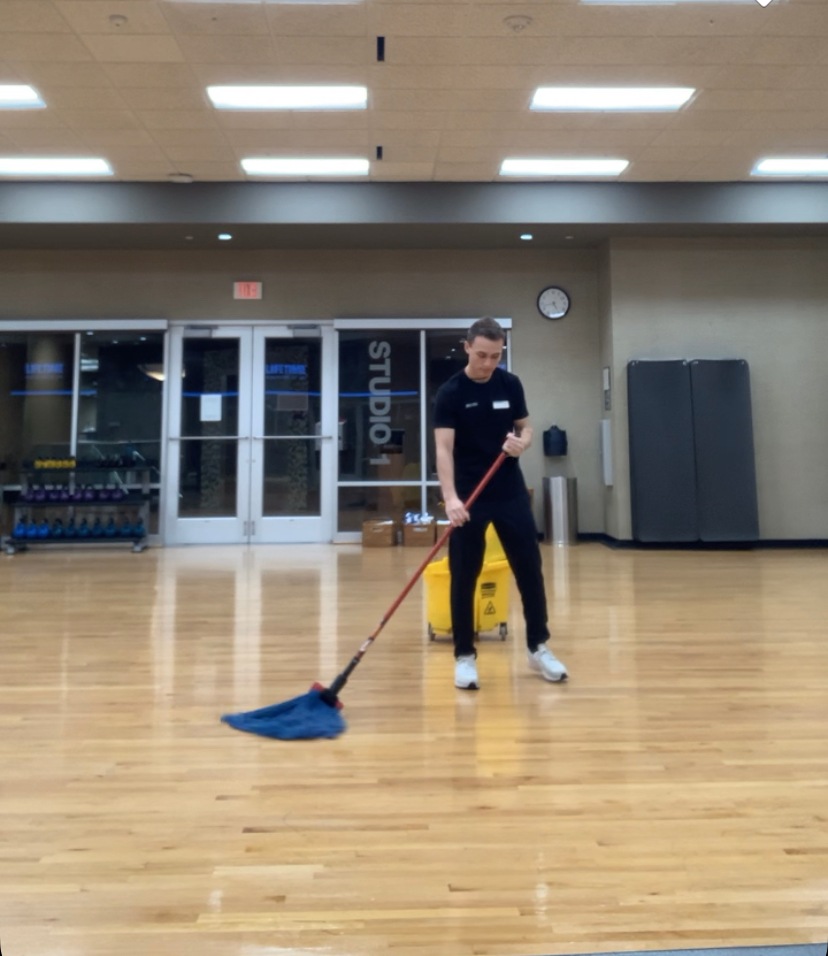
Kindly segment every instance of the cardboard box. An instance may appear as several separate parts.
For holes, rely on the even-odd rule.
[[[362,522],[362,541],[363,547],[389,547],[396,545],[397,533],[397,522],[392,519],[369,519]]]
[[[403,545],[409,547],[431,547],[436,541],[435,532],[436,524],[434,520],[427,522],[405,523],[403,526]]]

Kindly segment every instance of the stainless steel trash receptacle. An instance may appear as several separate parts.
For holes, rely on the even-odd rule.
[[[568,545],[577,541],[577,490],[576,479],[563,477],[543,477],[544,500],[545,540],[559,546]]]

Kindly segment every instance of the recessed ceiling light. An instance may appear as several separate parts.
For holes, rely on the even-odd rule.
[[[24,177],[33,176],[101,176],[114,174],[107,160],[97,158],[25,157],[14,156],[12,157],[0,157],[0,175]]]
[[[589,111],[631,110],[640,111],[675,110],[685,104],[695,92],[694,88],[677,87],[539,87],[535,92],[530,108],[537,111]]]
[[[362,86],[208,86],[206,92],[217,109],[243,110],[310,110],[367,109],[367,88]]]
[[[232,240],[233,236],[229,233],[218,233],[217,238],[221,241],[228,241]]]
[[[828,157],[772,157],[757,161],[750,175],[781,176],[828,176]]]
[[[45,108],[45,103],[34,88],[28,85],[0,84],[0,109],[36,109]]]
[[[367,175],[370,168],[369,160],[360,158],[294,158],[284,159],[262,158],[247,158],[240,161],[245,172],[251,175],[300,177],[348,175],[349,176]]]
[[[500,175],[508,176],[545,177],[594,176],[617,176],[629,165],[628,160],[614,159],[525,159],[509,158],[503,160],[500,170]]]
[[[524,241],[530,241],[534,239],[533,234],[529,233],[522,233],[519,238]]]

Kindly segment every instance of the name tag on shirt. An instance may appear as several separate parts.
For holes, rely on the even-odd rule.
[[[511,406],[509,400],[498,400],[492,402],[493,409],[507,409]]]

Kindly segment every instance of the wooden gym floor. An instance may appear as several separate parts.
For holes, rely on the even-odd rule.
[[[482,640],[479,660],[482,688],[477,694],[453,689],[451,645],[427,640],[424,589],[418,585],[387,626],[342,693],[349,730],[337,739],[286,743],[241,734],[220,723],[219,716],[301,695],[315,678],[329,684],[376,625],[421,559],[422,550],[331,547],[38,551],[0,559],[0,943],[9,956],[472,956],[512,956],[821,942],[828,934],[828,551],[638,552],[582,544],[565,550],[543,546],[555,650],[573,674],[567,686],[548,685],[526,669],[517,596],[509,604],[510,638]]]

